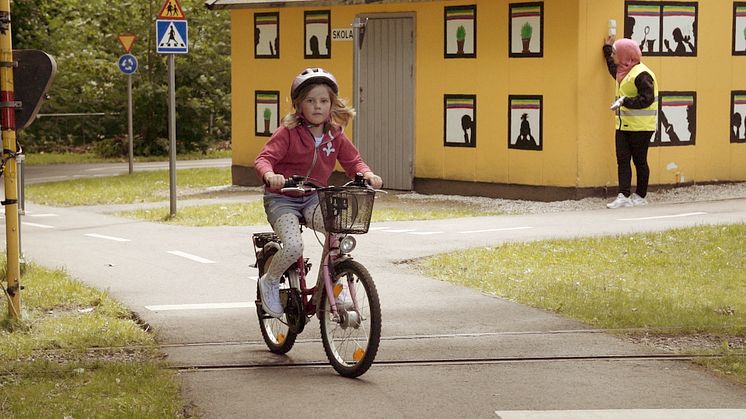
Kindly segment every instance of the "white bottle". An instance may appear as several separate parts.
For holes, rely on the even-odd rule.
[[[608,22],[608,36],[615,37],[616,35],[617,24],[615,19],[610,19]]]

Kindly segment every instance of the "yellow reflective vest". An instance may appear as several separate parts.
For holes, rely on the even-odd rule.
[[[654,88],[654,98],[653,102],[649,107],[641,109],[632,109],[623,106],[616,110],[615,126],[617,130],[628,131],[657,131],[658,102],[658,84],[654,73],[644,64],[641,63],[634,66],[622,81],[616,83],[616,99],[622,96],[629,97],[634,97],[638,96],[638,92],[635,82],[636,77],[642,72],[646,72],[650,74],[653,80]]]

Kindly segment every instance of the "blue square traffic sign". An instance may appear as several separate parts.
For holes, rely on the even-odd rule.
[[[188,53],[188,25],[186,20],[156,20],[156,37],[157,41],[156,48],[157,53],[176,53],[183,54]]]

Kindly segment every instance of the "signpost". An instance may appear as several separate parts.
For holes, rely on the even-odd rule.
[[[175,99],[175,54],[188,54],[188,26],[185,15],[178,0],[166,0],[156,20],[156,53],[168,53],[169,95],[169,160],[170,182],[170,216],[176,216],[176,122]]]
[[[118,67],[123,74],[127,75],[128,110],[128,152],[129,174],[133,174],[133,111],[132,88],[132,76],[136,71],[138,67],[138,62],[135,56],[129,53],[136,39],[136,35],[129,33],[125,33],[118,36],[119,41],[126,53],[118,59]]]

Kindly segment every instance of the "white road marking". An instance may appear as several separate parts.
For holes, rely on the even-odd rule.
[[[416,231],[413,229],[399,229],[397,230],[382,230],[383,232],[392,233],[402,233]]]
[[[30,213],[29,213],[24,214],[29,217],[40,217],[38,218],[45,217],[55,217],[59,216],[57,214],[47,213],[36,214]]]
[[[384,230],[391,228],[392,227],[384,226],[378,226],[376,227],[369,227],[369,231]]]
[[[583,419],[624,419],[628,418],[643,419],[741,419],[746,417],[746,409],[610,409],[608,410],[592,410],[518,411],[494,411],[498,418],[505,419],[562,419],[566,418]]]
[[[54,229],[55,227],[53,226],[42,224],[26,222],[21,222],[22,225],[41,228],[46,229]]]
[[[258,281],[258,277],[256,276],[249,276],[248,278],[255,281]]]
[[[90,237],[103,239],[121,242],[128,242],[131,240],[127,239],[118,237],[103,235],[98,234],[94,233],[89,233],[91,234],[83,234],[86,236]]]
[[[694,216],[701,215],[705,215],[709,213],[703,212],[693,212],[691,213],[686,213],[670,215],[660,216],[641,217],[635,218],[627,218],[617,219],[617,221],[629,221],[650,220],[659,219],[676,218]]]
[[[440,231],[437,231],[433,232],[411,232],[407,234],[420,235],[431,235],[440,234],[444,233]]]
[[[226,309],[245,308],[255,308],[254,302],[235,302],[231,303],[212,303],[190,304],[159,305],[153,305],[145,306],[145,308],[151,311],[165,311],[188,310]]]
[[[182,257],[191,260],[201,263],[210,264],[215,263],[217,262],[207,259],[203,258],[199,256],[194,255],[184,252],[173,250],[175,251],[168,251],[167,253]]]
[[[475,230],[467,231],[463,231],[459,233],[463,234],[467,234],[478,233],[488,232],[507,231],[516,230],[531,229],[534,227],[527,226],[524,226],[520,227],[498,228],[493,229]]]

